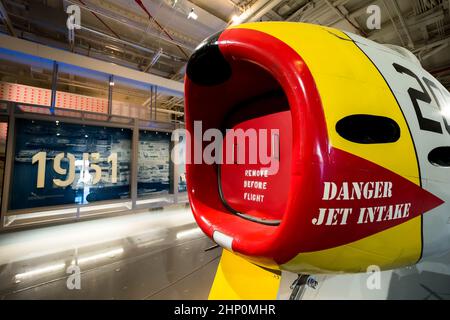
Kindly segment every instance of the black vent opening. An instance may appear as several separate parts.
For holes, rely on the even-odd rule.
[[[434,149],[429,153],[428,158],[429,162],[434,165],[437,166],[446,167],[450,167],[450,147],[446,146],[442,147],[438,147]]]
[[[186,69],[187,76],[196,84],[204,86],[214,86],[222,83],[228,80],[231,75],[231,68],[229,64],[225,59],[221,52],[217,42],[222,32],[221,31],[205,39],[196,51],[192,55],[189,60]]]
[[[400,137],[400,128],[395,121],[387,117],[361,114],[362,115],[354,115],[348,116],[338,121],[336,125],[336,130],[339,135],[345,139],[355,143],[368,144],[391,143],[396,142]]]

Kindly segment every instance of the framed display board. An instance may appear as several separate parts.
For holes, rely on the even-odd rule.
[[[126,198],[130,198],[130,168],[132,131],[130,129],[83,125],[54,121],[46,121],[23,119],[16,119],[16,135],[9,209],[13,210],[46,206],[70,204],[85,204],[97,201]]]

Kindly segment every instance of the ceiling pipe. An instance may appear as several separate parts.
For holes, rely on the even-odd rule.
[[[269,4],[270,0],[257,0],[250,8],[245,11],[230,24],[234,25],[243,23],[249,21],[250,18],[264,6],[268,4]]]
[[[143,4],[141,0],[134,0],[148,16],[150,21],[154,22],[162,32],[164,32],[169,39],[173,40],[172,36],[168,33],[165,29],[152,15],[146,8],[144,4]],[[182,52],[185,57],[187,58],[190,56],[181,48],[182,47],[177,45],[178,49]]]
[[[320,3],[316,3],[316,6],[314,6],[303,13],[299,21],[302,22],[308,22],[317,23],[318,20],[324,15],[328,13],[329,13],[330,9],[328,5],[323,1],[318,2]],[[333,23],[341,22],[342,18],[343,17],[339,16],[338,15],[337,20],[333,21]]]
[[[191,47],[181,42],[174,40],[155,32],[150,31],[146,29],[141,28],[133,24],[132,21],[126,20],[123,21],[113,16],[99,11],[93,8],[87,7],[88,6],[79,5],[81,8],[92,13],[96,13],[97,15],[102,16],[115,22],[134,29],[139,31],[147,35],[155,37],[173,45],[177,45],[189,50],[193,51],[194,47]],[[72,0],[66,0],[67,2],[78,5],[76,1]]]
[[[288,21],[293,21],[310,9],[314,8],[314,3],[312,2],[308,2],[293,13],[285,20]]]
[[[176,110],[161,109],[159,109],[156,111],[168,114],[174,114],[180,116],[184,116],[184,112],[174,111]]]
[[[184,112],[183,112],[172,110],[160,108],[156,111],[169,114],[176,114],[174,115],[184,116]],[[140,105],[143,107],[147,107],[150,103],[152,99],[152,97],[150,97]]]
[[[397,27],[397,26],[394,21],[393,17],[390,11],[386,2],[386,0],[382,0],[382,2],[384,6],[395,31],[397,34],[400,41],[403,47],[404,45],[405,47],[405,43],[402,36],[401,36],[400,32]]]
[[[426,44],[411,51],[415,54],[419,54],[421,51],[435,48],[437,46],[450,42],[450,37],[447,37],[447,38],[432,42],[433,43]]]
[[[161,56],[163,55],[163,50],[161,47],[159,50],[155,52],[151,59],[150,63],[149,64],[143,71],[146,72],[156,64]]]
[[[273,0],[268,3],[264,5],[261,9],[248,19],[247,21],[256,21],[261,18],[279,4],[284,0]]]
[[[118,60],[120,59],[102,51],[84,47],[79,43],[73,49],[79,53],[89,56],[89,50],[94,50],[96,58],[104,60],[130,68],[139,69],[136,65],[136,63],[128,60]],[[48,38],[39,37],[26,31],[18,29],[17,31],[20,32],[22,39],[28,40],[39,43],[44,43],[53,47],[65,50],[71,49],[67,46]],[[140,54],[137,51],[133,52],[123,46],[117,48],[120,52],[124,52],[131,55],[145,59],[149,59],[147,53],[154,53],[156,50],[145,48],[144,53]],[[135,44],[122,39],[120,40],[97,30],[93,30],[97,35],[103,39],[107,38],[117,43],[121,41],[125,44],[131,46]],[[105,42],[101,42],[78,32],[77,38],[82,39],[90,43],[94,43],[103,47],[105,47]],[[56,32],[63,32],[63,31],[47,23],[43,23],[37,20],[27,20],[50,30]],[[180,62],[185,62],[184,58],[163,53],[163,57],[169,60]],[[152,73],[164,77],[168,77],[169,73],[161,71],[157,69],[152,69]],[[0,26],[0,31],[7,33],[6,27],[1,25]],[[174,66],[168,62],[160,60],[160,63],[169,66]],[[144,50],[144,46],[137,49]],[[84,31],[93,31],[91,29]]]
[[[328,0],[324,0],[327,5],[337,14],[343,19],[345,20],[362,35],[366,37],[367,36],[366,32],[354,23],[345,15],[334,5]]]
[[[437,74],[446,73],[450,71],[450,65],[445,65],[447,66],[441,66],[441,67],[430,70],[429,69],[429,73],[433,74]]]
[[[232,4],[234,8],[236,8],[241,12],[245,11],[244,10],[243,8],[233,1],[231,0],[226,0],[231,4]]]
[[[399,8],[397,0],[393,0],[392,3],[393,1],[394,10],[395,10],[397,15],[404,30],[408,39],[408,45],[410,48],[414,48],[414,44],[410,33],[402,14],[400,8]]]
[[[154,54],[159,51],[151,49],[150,49],[134,43],[122,39],[118,39],[112,36],[96,30],[83,26],[81,26],[81,30],[83,30],[111,40],[115,42],[120,43],[124,45],[128,45],[129,46],[151,54]],[[161,52],[161,56],[163,56],[169,58],[174,58],[172,57],[167,55]],[[175,59],[182,60],[178,58],[177,58]]]
[[[427,59],[432,56],[444,49],[448,46],[448,43],[445,43],[433,49],[429,52],[425,54],[421,55],[419,54],[421,60],[423,60]]]
[[[142,53],[138,52],[138,51],[125,48],[122,46],[118,46],[117,48],[113,48],[113,46],[100,41],[83,34],[79,34],[76,38],[81,39],[91,44],[92,43],[97,45],[103,48],[107,48],[119,52],[125,53],[134,57],[145,59],[149,59],[149,58],[146,52]],[[158,60],[158,63],[173,67],[173,63],[170,61],[183,62],[178,58],[174,57],[164,54],[163,56],[167,59],[171,61]],[[77,48],[86,49],[85,47],[82,47],[79,42]],[[111,54],[103,51],[107,56]]]
[[[110,27],[94,12],[91,11],[91,14],[95,16],[105,27],[119,39],[120,39],[120,36]],[[84,2],[83,0],[78,0],[80,3],[86,7],[88,7]]]
[[[12,36],[17,37],[17,35],[13,26],[6,10],[4,6],[2,1],[0,0],[0,14],[5,25],[8,31]]]

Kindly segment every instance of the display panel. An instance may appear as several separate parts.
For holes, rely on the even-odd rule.
[[[184,134],[180,134],[179,138],[178,147],[179,153],[178,158],[179,162],[178,167],[178,175],[179,173],[178,182],[178,192],[183,192],[187,191],[186,178],[186,137]]]
[[[9,208],[13,210],[46,206],[70,204],[85,204],[97,201],[125,198],[130,198],[130,163],[132,130],[123,128],[115,128],[74,124],[57,121],[53,122],[22,119],[16,119],[16,135],[12,185]]]
[[[6,158],[6,147],[8,132],[8,122],[6,118],[0,118],[0,206],[3,193],[3,183],[4,173]]]
[[[138,169],[138,196],[141,197],[157,193],[168,193],[170,188],[169,175],[170,147],[170,135],[171,134],[151,131],[140,131],[139,144]]]

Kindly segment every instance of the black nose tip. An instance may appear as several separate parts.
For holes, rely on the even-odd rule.
[[[188,62],[186,72],[189,79],[197,85],[208,86],[212,86],[220,84],[228,80],[231,76],[231,67],[222,54],[219,47],[218,40],[223,31],[217,33],[204,40],[198,49],[193,53]]]

